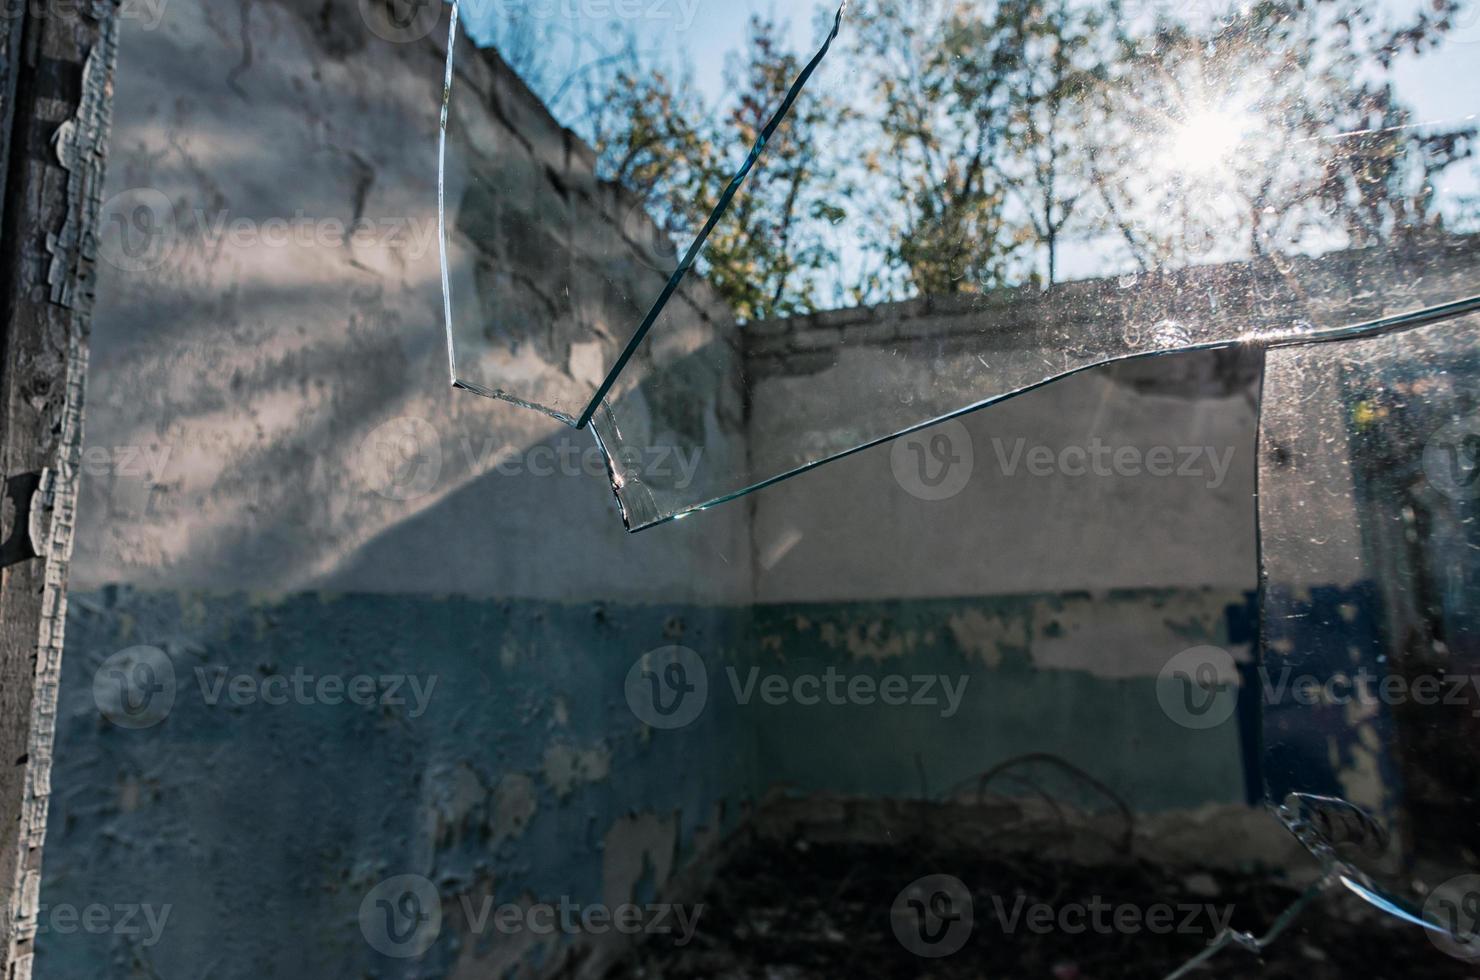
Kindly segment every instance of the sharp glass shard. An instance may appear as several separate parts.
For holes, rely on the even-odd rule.
[[[1460,885],[1475,866],[1473,743],[1480,696],[1480,487],[1480,357],[1475,340],[1480,317],[1357,341],[1271,351],[1267,364],[1260,438],[1259,495],[1263,664],[1259,673],[1267,801],[1323,867],[1340,872],[1352,892],[1439,928],[1474,933],[1480,922],[1445,920],[1448,885]]]

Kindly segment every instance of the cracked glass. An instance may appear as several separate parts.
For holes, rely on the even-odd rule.
[[[539,23],[503,41],[509,61],[488,53],[501,43],[465,11],[452,66],[445,158],[450,330],[455,379],[465,387],[534,405],[597,434],[627,526],[642,529],[806,470],[819,463],[1100,363],[1179,350],[1354,334],[1472,310],[1477,288],[1477,174],[1472,153],[1480,95],[1476,29],[1447,4],[1270,3],[1251,6],[1020,2],[905,2],[730,11],[727,32],[702,3],[688,31],[600,22]],[[503,150],[467,131],[459,99],[496,97],[502,75],[524,77],[569,126],[555,170],[572,175],[562,190],[500,186],[497,158]],[[573,256],[559,231],[588,196],[602,201],[601,246]],[[524,255],[477,255],[487,220],[530,229]],[[555,72],[529,50],[579,52]],[[655,463],[675,454],[699,460],[690,470]]]
[[[1263,662],[1256,676],[1264,737],[1263,765],[1268,804],[1337,881],[1376,905],[1433,930],[1440,947],[1463,959],[1480,959],[1480,879],[1473,876],[1480,848],[1475,831],[1477,722],[1472,688],[1480,669],[1480,351],[1475,342],[1480,316],[1362,341],[1272,351],[1267,361],[1258,469]]]

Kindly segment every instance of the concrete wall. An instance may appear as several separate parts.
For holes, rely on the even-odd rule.
[[[122,217],[140,202],[164,200],[169,208],[146,261],[124,254],[117,239],[103,241],[102,301],[94,334],[85,484],[74,588],[125,582],[143,587],[290,592],[308,588],[480,595],[745,602],[751,588],[743,513],[720,513],[707,526],[660,538],[629,539],[612,518],[611,493],[578,462],[541,478],[547,460],[527,452],[540,444],[585,454],[591,439],[538,414],[448,389],[436,238],[436,138],[443,65],[439,31],[414,44],[390,44],[367,29],[355,4],[298,2],[170,4],[156,30],[127,20],[115,99],[115,138],[106,194]],[[531,180],[571,181],[509,131],[498,145]],[[274,219],[310,228],[311,239],[275,247],[270,239]],[[338,244],[334,228],[369,221],[373,232]],[[569,339],[549,352],[552,373],[570,370]],[[527,132],[563,149],[563,132],[529,125]],[[504,102],[532,96],[508,87]],[[544,118],[535,104],[517,118]],[[565,272],[551,266],[552,292]],[[409,452],[409,473],[392,466]],[[618,560],[630,574],[608,574]]]
[[[1077,375],[960,419],[818,468],[755,496],[758,599],[765,601],[1020,594],[1039,592],[1204,586],[1240,593],[1256,586],[1254,498],[1257,362],[1220,361],[1210,352],[1159,359],[1157,383],[1146,386],[1146,365],[1108,367]],[[920,459],[939,478],[930,441],[944,434],[950,456],[959,459],[936,492],[919,481]],[[777,375],[760,379],[757,398],[780,404],[807,379]],[[1168,476],[1147,466],[1155,449],[1171,449],[1177,461]],[[1075,453],[1098,447],[1110,465],[1098,473]],[[1038,447],[1047,447],[1054,459],[1048,466],[1033,466],[1027,457]],[[1141,463],[1116,469],[1113,460],[1118,450]]]
[[[129,239],[105,239],[91,369],[79,541],[43,904],[56,908],[142,903],[174,907],[161,941],[62,930],[43,912],[39,977],[393,975],[397,966],[366,944],[355,915],[368,889],[392,874],[424,874],[444,889],[450,916],[458,893],[615,903],[658,884],[736,816],[755,779],[724,712],[709,712],[684,741],[653,742],[622,699],[622,681],[639,653],[677,641],[723,656],[735,650],[752,593],[747,511],[739,507],[659,537],[624,532],[589,437],[534,412],[448,388],[435,236],[436,134],[446,26],[417,43],[392,44],[368,30],[355,3],[208,1],[167,6],[157,24],[124,20],[106,213],[132,223]],[[422,714],[411,705],[235,702],[210,685],[243,675],[257,679],[411,675],[438,680]],[[137,646],[156,649],[177,685],[174,706],[158,726],[130,731],[103,718],[93,688],[110,656]],[[484,974],[540,950],[463,942],[454,926],[420,969],[436,975]],[[503,131],[501,166],[531,183],[568,181],[527,138],[565,140],[558,127]],[[568,375],[579,324],[569,322],[547,370]],[[500,75],[505,109],[528,95]],[[524,103],[518,119],[544,121],[539,105]],[[343,235],[360,218],[367,234]]]

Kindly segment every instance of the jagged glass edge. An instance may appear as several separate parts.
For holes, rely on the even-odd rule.
[[[798,76],[720,198],[712,214],[689,247],[683,259],[578,418],[526,400],[458,377],[448,258],[445,189],[447,170],[447,133],[460,13],[460,0],[452,0],[440,117],[438,156],[438,234],[444,325],[447,342],[450,382],[454,388],[505,401],[546,414],[574,428],[586,428],[694,264],[707,239],[727,211],[764,150],[839,35],[849,0],[842,0],[827,38]]]
[[[1480,295],[1391,317],[1333,328],[1301,327],[1271,332],[1258,332],[1149,352],[1142,351],[1116,356],[1109,355],[1026,386],[994,394],[959,409],[919,423],[668,514],[633,514],[630,501],[622,494],[613,455],[623,441],[605,399],[696,260],[710,233],[723,217],[766,146],[839,35],[848,0],[839,5],[828,37],[795,81],[666,286],[579,418],[458,378],[447,243],[446,201],[447,134],[461,0],[452,0],[439,127],[438,211],[439,253],[450,383],[454,387],[537,411],[574,428],[589,428],[605,461],[609,480],[625,527],[631,532],[646,530],[701,512],[832,462],[981,409],[1089,369],[1127,360],[1250,344],[1268,348],[1294,344],[1349,340],[1443,321],[1480,311]]]
[[[576,423],[577,428],[585,428],[595,416],[619,377],[646,337],[691,269],[713,230],[726,213],[742,185],[753,169],[771,138],[786,118],[808,82],[827,55],[840,32],[848,0],[842,0],[835,14],[832,29],[819,49],[793,82],[782,102],[759,135],[741,166],[726,188],[713,211],[670,278],[652,308],[632,336]]]
[[[1264,803],[1271,816],[1297,839],[1322,869],[1322,876],[1278,920],[1276,929],[1258,940],[1259,946],[1251,946],[1237,934],[1220,935],[1217,942],[1164,980],[1178,980],[1227,945],[1238,944],[1257,952],[1278,936],[1301,909],[1320,893],[1338,884],[1368,904],[1390,916],[1461,942],[1467,939],[1443,924],[1428,919],[1422,911],[1400,897],[1388,894],[1364,871],[1329,850],[1313,847],[1296,833],[1290,822],[1280,816],[1280,806],[1270,798],[1270,789],[1266,782]],[[1480,309],[1480,296],[1363,325],[1366,329],[1341,336],[1323,336],[1274,344],[1270,347],[1298,346],[1303,344],[1358,339],[1441,322],[1462,316]],[[1260,573],[1258,592],[1258,642],[1260,662],[1264,661],[1265,625],[1267,618],[1267,580],[1263,572],[1266,544],[1262,529],[1256,520],[1256,548]],[[1261,377],[1260,394],[1261,417],[1256,434],[1256,458],[1261,458],[1265,431],[1262,416],[1266,391]],[[1263,467],[1258,465],[1255,470],[1256,494],[1259,498]],[[1261,726],[1259,751],[1264,752],[1264,734]],[[1383,328],[1387,320],[1401,321]]]
[[[667,515],[644,515],[631,512],[632,501],[624,498],[614,477],[612,481],[625,527],[631,532],[646,530],[701,512],[824,465],[1034,390],[1048,384],[1104,365],[1145,358],[1247,345],[1265,348],[1353,340],[1429,325],[1480,312],[1480,293],[1468,298],[1382,318],[1335,327],[1299,326],[1273,331],[1258,331],[1155,351],[1139,351],[1118,355],[1108,355],[1021,387],[991,395],[962,408],[834,454],[828,455],[710,500],[698,503]],[[620,447],[622,441],[608,407],[593,418],[592,430],[607,462],[609,476],[613,474],[613,455]]]
[[[460,379],[457,370],[456,343],[453,324],[446,213],[447,142],[449,114],[454,74],[454,63],[460,17],[460,0],[451,0],[451,9],[439,126],[438,148],[437,211],[440,276],[443,302],[444,332],[446,338],[450,383],[453,388],[469,391],[482,396],[504,401],[544,414],[572,427],[576,427],[576,420],[567,414],[502,391]]]

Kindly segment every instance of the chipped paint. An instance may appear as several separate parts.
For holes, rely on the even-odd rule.
[[[618,819],[604,837],[602,870],[603,886],[603,899],[611,908],[626,902],[643,901],[648,897],[639,893],[639,886],[646,882],[651,887],[667,882],[673,873],[678,843],[677,833],[678,819],[676,815],[647,812]]]
[[[1031,623],[1028,617],[1009,618],[999,614],[991,614],[979,608],[970,608],[951,616],[947,622],[948,629],[957,647],[968,656],[979,660],[992,670],[1002,665],[1004,644],[1019,650],[1028,649]]]
[[[583,749],[567,744],[561,743],[549,746],[544,752],[543,763],[543,775],[546,782],[560,799],[568,798],[578,786],[605,780],[610,774],[612,757],[610,748],[603,743]]]
[[[48,275],[51,303],[71,309],[90,310],[95,272],[96,224],[102,200],[105,152],[108,145],[112,114],[112,75],[117,59],[119,23],[115,15],[100,18],[98,45],[89,53],[81,78],[81,98],[75,115],[58,126],[52,141],[57,164],[67,173],[66,220],[58,231],[48,232],[46,247],[51,259]]]
[[[508,773],[501,778],[494,794],[493,807],[490,823],[492,842],[495,847],[502,841],[521,837],[538,812],[539,806],[534,780],[522,773]]]

